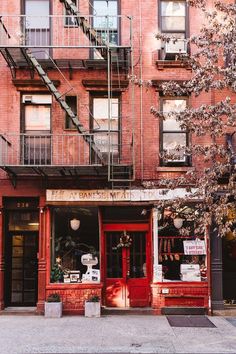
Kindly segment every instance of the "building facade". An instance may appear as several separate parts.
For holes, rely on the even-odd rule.
[[[161,179],[178,177],[193,169],[200,170],[204,167],[202,160],[188,158],[181,153],[177,161],[165,161],[160,158],[160,152],[165,149],[171,151],[176,144],[189,145],[195,140],[173,120],[161,122],[150,113],[150,107],[155,105],[165,112],[184,109],[188,105],[195,106],[216,100],[211,93],[193,97],[169,97],[162,94],[159,84],[165,80],[186,80],[191,77],[191,70],[175,59],[178,52],[188,52],[185,39],[198,31],[201,23],[201,15],[199,10],[188,7],[185,1],[152,0],[146,1],[104,0],[10,0],[2,0],[0,6],[0,52],[1,92],[0,179],[0,310],[13,306],[35,306],[38,313],[43,313],[45,299],[52,293],[59,293],[62,299],[64,313],[83,314],[85,300],[97,294],[100,298],[104,307],[150,307],[158,314],[178,308],[195,308],[210,313],[213,305],[220,309],[223,305],[222,285],[213,291],[211,286],[222,281],[222,255],[218,247],[210,260],[210,241],[208,229],[200,239],[194,237],[194,225],[187,219],[178,222],[178,215],[169,210],[157,210],[156,205],[160,200],[186,196],[186,188],[170,191],[152,186]],[[179,38],[177,43],[160,45],[154,36],[159,29],[164,33],[175,33]],[[184,225],[192,231],[186,236],[180,232]],[[143,80],[153,84],[148,89],[142,84]],[[204,145],[204,139],[197,142]]]

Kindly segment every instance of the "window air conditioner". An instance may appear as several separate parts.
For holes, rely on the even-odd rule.
[[[187,52],[187,41],[184,39],[177,39],[175,42],[171,41],[165,43],[164,52],[165,52],[165,56],[169,55],[186,54]]]
[[[24,95],[23,98],[23,103],[32,103],[33,97],[28,95]]]

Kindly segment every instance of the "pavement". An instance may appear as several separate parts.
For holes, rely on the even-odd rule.
[[[125,316],[113,315],[102,316],[101,318],[86,318],[82,316],[65,316],[59,319],[49,319],[42,316],[6,316],[0,316],[0,354],[16,354],[37,353],[44,354],[53,353],[57,354],[92,353],[201,353],[236,353],[236,317],[208,317],[215,326],[214,328],[201,328],[171,327],[166,316],[136,315],[127,315]]]

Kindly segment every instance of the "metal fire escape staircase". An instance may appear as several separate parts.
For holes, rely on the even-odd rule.
[[[62,95],[58,90],[43,68],[39,61],[32,53],[29,48],[25,47],[26,48],[20,48],[21,54],[28,63],[31,71],[36,71],[44,83],[65,112],[66,112],[79,132],[87,143],[99,162],[104,165],[107,165],[105,161],[102,153],[91,137],[91,134],[86,134],[87,130],[86,130],[76,114],[72,110],[66,102]],[[112,67],[111,63],[112,49],[115,48],[110,48],[109,39],[106,41],[101,36],[91,25],[85,17],[81,15],[72,0],[58,0],[64,4],[66,10],[73,18],[78,28],[82,30],[94,47],[100,54],[103,59],[107,61],[108,71],[108,91],[112,89]],[[109,158],[108,164],[108,181],[113,184],[121,182],[121,189],[124,181],[126,183],[134,180],[133,167],[133,163],[124,165],[114,163],[113,159]],[[14,65],[9,60],[10,55],[8,55],[8,47],[1,47],[1,52],[11,69],[14,70]],[[1,19],[1,23],[5,32],[10,39],[10,36]],[[17,47],[9,48],[9,49],[14,51],[18,49]]]
[[[93,141],[91,141],[91,137],[90,135],[86,135],[86,130],[83,126],[79,120],[77,115],[71,109],[53,83],[37,60],[29,50],[27,49],[25,52],[29,60],[36,71],[49,90],[65,112],[66,112],[76,127],[79,133],[83,134],[84,139],[89,145],[93,151],[102,163],[103,158],[100,151],[97,147]]]
[[[96,49],[101,55],[104,59],[107,59],[107,44],[101,37],[91,26],[86,18],[80,14],[79,10],[78,10],[76,5],[74,4],[72,0],[58,0],[65,5],[65,9],[67,10],[70,15],[74,16],[74,20],[76,21],[77,26],[81,28],[84,34],[88,37],[90,41],[95,47],[98,46]]]

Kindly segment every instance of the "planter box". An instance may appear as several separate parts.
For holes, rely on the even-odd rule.
[[[100,301],[98,302],[93,302],[85,301],[85,317],[100,317],[101,315],[101,305]]]
[[[44,312],[45,317],[50,318],[58,318],[62,317],[62,302],[45,302],[45,314]]]

